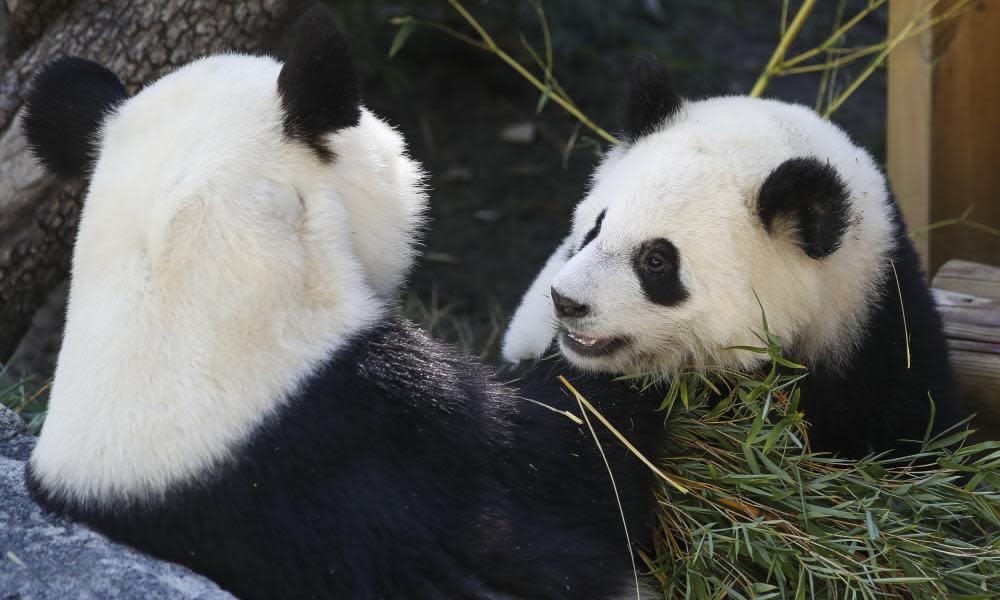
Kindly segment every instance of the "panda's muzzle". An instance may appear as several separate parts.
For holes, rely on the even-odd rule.
[[[567,328],[561,335],[564,348],[576,354],[583,356],[599,356],[609,354],[628,343],[624,338],[612,337],[590,337],[577,332],[567,325],[567,321],[571,322],[588,316],[591,311],[589,306],[572,299],[560,293],[553,287],[550,292],[556,317],[560,319]]]

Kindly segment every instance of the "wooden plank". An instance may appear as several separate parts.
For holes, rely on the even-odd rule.
[[[887,172],[907,226],[912,230],[923,228],[929,224],[931,188],[930,174],[931,146],[932,35],[929,31],[899,44],[888,57],[888,69]],[[906,26],[927,4],[929,0],[890,0],[889,5],[889,32],[892,37]],[[925,264],[928,258],[929,236],[920,236],[913,241]]]
[[[949,348],[956,351],[963,351],[987,353],[1000,355],[1000,343],[983,342],[970,340],[950,339],[948,341]]]
[[[977,440],[1000,439],[1000,268],[961,260],[953,260],[945,264],[934,278],[932,292],[943,318],[945,334],[948,338],[951,359],[961,395],[968,410],[978,414],[973,426],[978,429]]]
[[[971,206],[976,207],[970,218],[1000,228],[1000,156],[997,152],[997,140],[1000,135],[1000,2],[992,0],[984,2],[973,2],[974,7],[964,15],[942,26],[934,35],[934,68],[932,81],[930,222],[957,217]],[[956,225],[929,233],[931,271],[953,257],[988,263],[1000,263],[1000,237]],[[940,9],[945,9],[949,2],[942,2]]]
[[[956,339],[1000,344],[1000,300],[953,292],[946,290],[934,289],[935,300],[943,318],[945,334],[950,339]]]
[[[960,393],[968,410],[978,414],[973,426],[979,430],[979,440],[1000,439],[1000,297],[986,298],[934,288],[934,295],[943,318],[945,334],[948,338],[951,360]]]
[[[938,271],[933,280],[933,287],[944,290],[988,298],[1000,298],[1000,267],[963,260],[950,260]],[[1000,255],[996,258],[1000,261]]]

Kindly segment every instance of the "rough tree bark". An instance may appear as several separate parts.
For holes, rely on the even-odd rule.
[[[141,85],[198,56],[224,50],[254,51],[268,48],[305,3],[299,0],[0,0],[7,20],[6,48],[0,57],[0,257],[0,363],[6,363],[30,325],[32,317],[49,291],[67,276],[84,186],[81,182],[60,182],[42,173],[31,158],[19,126],[19,111],[32,74],[48,59],[65,53],[80,56],[110,66],[134,94]]]

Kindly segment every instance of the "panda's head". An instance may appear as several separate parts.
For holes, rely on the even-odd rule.
[[[303,15],[288,60],[233,54],[206,57],[175,70],[130,97],[114,73],[90,61],[66,57],[44,66],[28,94],[23,122],[28,141],[43,165],[61,176],[90,178],[74,250],[67,318],[45,426],[32,458],[32,472],[46,488],[85,499],[159,493],[228,459],[239,445],[340,348],[385,317],[414,260],[426,200],[420,167],[407,156],[402,136],[361,105],[347,44],[328,11],[318,8]]]
[[[291,52],[283,64],[269,57],[234,54],[211,56],[181,67],[130,97],[116,75],[98,64],[70,56],[47,64],[36,77],[26,102],[23,131],[43,166],[61,176],[90,178],[84,219],[115,233],[114,240],[129,237],[155,262],[166,257],[173,236],[204,209],[230,220],[231,229],[267,230],[270,223],[287,234],[301,236],[305,245],[347,237],[372,295],[383,299],[394,298],[413,262],[426,200],[420,167],[407,157],[402,136],[362,106],[347,44],[329,12],[318,6],[301,18]],[[230,240],[247,244],[250,252],[255,240]]]
[[[856,345],[874,290],[882,284],[892,244],[890,207],[884,180],[869,154],[852,144],[842,131],[805,108],[745,97],[727,97],[687,102],[677,96],[662,65],[651,58],[638,61],[623,109],[624,144],[610,152],[594,174],[590,191],[576,211],[563,265],[551,275],[549,298],[562,355],[577,366],[596,371],[670,373],[686,367],[747,368],[759,361],[758,355],[731,347],[762,345],[753,333],[762,331],[762,304],[771,331],[805,360],[842,361]]]

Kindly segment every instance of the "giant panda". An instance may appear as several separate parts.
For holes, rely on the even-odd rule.
[[[931,423],[938,432],[958,422],[962,414],[953,386],[945,338],[917,256],[884,177],[871,156],[833,124],[806,108],[776,101],[735,96],[685,102],[675,90],[665,67],[652,57],[636,61],[621,113],[624,143],[608,152],[592,176],[589,191],[574,212],[572,231],[547,262],[523,298],[505,334],[502,349],[505,360],[516,362],[541,356],[556,337],[562,356],[581,370],[606,373],[644,373],[668,377],[688,368],[717,368],[750,371],[761,365],[761,355],[733,347],[761,345],[762,307],[771,331],[780,339],[789,358],[808,367],[800,404],[811,427],[812,448],[855,458],[873,451],[914,450],[905,440],[922,440]]]
[[[420,166],[408,157],[400,134],[361,105],[345,41],[329,13],[319,7],[304,16],[285,64],[268,57],[233,54],[206,57],[178,69],[131,96],[111,70],[80,58],[63,58],[43,66],[27,96],[23,131],[42,165],[64,177],[85,177],[89,182],[75,244],[66,328],[51,394],[48,417],[27,468],[27,485],[40,504],[159,557],[190,566],[243,598],[634,598],[641,587],[627,543],[649,539],[653,503],[651,471],[603,431],[593,435],[561,413],[577,407],[557,383],[541,377],[515,388],[498,382],[491,372],[396,316],[395,303],[414,258],[427,198]],[[575,375],[576,386],[646,453],[655,453],[665,435],[654,395],[627,385]]]

